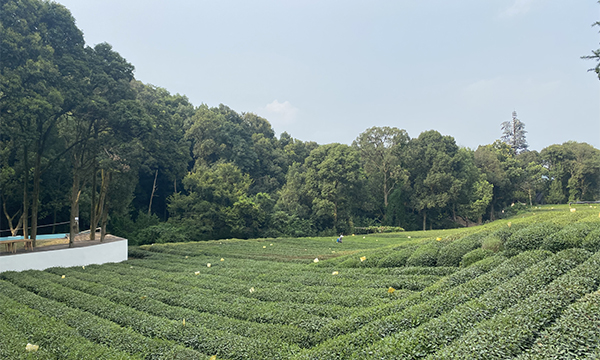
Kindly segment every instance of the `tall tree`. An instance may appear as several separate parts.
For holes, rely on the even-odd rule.
[[[518,119],[516,111],[513,111],[512,115],[512,119],[510,121],[506,121],[501,124],[502,134],[501,138],[505,143],[509,144],[514,154],[518,154],[523,151],[526,151],[528,147],[525,134],[528,132],[525,129],[525,124]]]
[[[172,95],[165,89],[151,85],[147,85],[134,80],[131,84],[136,94],[136,98],[142,105],[148,117],[152,130],[144,141],[142,162],[140,167],[139,180],[135,192],[133,207],[137,209],[147,208],[151,213],[156,213],[162,220],[167,220],[167,197],[178,191],[178,185],[188,171],[188,165],[191,161],[190,142],[184,139],[185,125],[194,113],[194,107],[186,97],[178,94]]]
[[[335,143],[321,146],[313,150],[305,160],[306,176],[306,191],[312,198],[312,214],[314,221],[319,223],[318,226],[322,229],[330,228],[337,232],[345,230],[348,226],[351,219],[352,210],[357,204],[353,203],[353,195],[358,189],[360,181],[360,165],[358,152],[352,147],[341,144]]]
[[[413,209],[419,213],[423,221],[423,230],[426,230],[427,218],[429,212],[442,209],[456,201],[464,182],[458,175],[460,167],[460,160],[459,149],[453,137],[443,136],[437,131],[431,130],[420,134],[418,138],[414,138],[409,142],[406,153],[406,167],[410,174],[409,180],[412,191],[411,196],[411,202]]]
[[[58,3],[29,0],[3,2],[0,13],[2,40],[0,51],[2,54],[0,112],[2,118],[15,124],[21,135],[19,141],[23,148],[23,161],[29,169],[29,152],[33,153],[33,187],[29,195],[29,171],[23,171],[23,217],[24,232],[27,233],[29,200],[31,195],[31,236],[35,247],[39,206],[41,175],[53,161],[44,162],[49,145],[53,143],[52,137],[56,135],[56,126],[76,105],[79,99],[78,85],[82,79],[79,69],[83,52],[83,37],[69,11]]]
[[[566,198],[570,201],[587,200],[595,200],[600,198],[600,150],[596,149],[589,144],[570,141],[559,145],[557,144],[549,146],[541,151],[540,156],[543,161],[543,165],[548,169],[548,175],[550,179],[553,192],[552,201],[562,200]]]
[[[388,206],[388,197],[395,188],[407,178],[406,171],[402,169],[400,162],[399,155],[410,139],[406,131],[393,127],[372,127],[362,132],[352,144],[359,149],[362,165],[365,171],[366,178],[372,181],[378,181],[380,192],[383,198],[383,204],[385,210]]]
[[[589,71],[595,71],[597,75],[600,80],[600,49],[596,49],[598,50],[592,50],[592,55],[582,56],[583,59],[589,59],[596,60],[598,63],[595,68],[590,69]],[[593,22],[592,26],[600,26],[600,21],[598,21],[594,23]]]

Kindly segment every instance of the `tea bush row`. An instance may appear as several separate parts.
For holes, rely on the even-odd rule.
[[[198,311],[263,323],[285,324],[296,325],[312,331],[332,320],[329,316],[343,317],[351,313],[353,309],[337,306],[294,303],[265,302],[255,298],[237,295],[224,294],[160,280],[145,278],[143,274],[138,275],[134,274],[113,279],[106,277],[100,281],[106,284],[124,290],[137,293],[141,296],[146,296],[170,305],[184,307]],[[249,287],[239,290],[250,295]],[[252,295],[263,290],[258,285]]]
[[[563,360],[576,359],[582,359],[596,351],[600,350],[600,291],[588,294],[565,310],[556,323],[542,333],[538,337],[534,342],[534,346],[525,353],[518,357],[519,360],[526,360],[559,359]]]
[[[90,295],[61,286],[57,284],[21,274],[9,273],[2,273],[3,277],[18,285],[43,296],[66,304],[128,327],[145,336],[175,341],[206,354],[213,354],[232,359],[246,359],[265,358],[276,359],[287,358],[291,352],[296,352],[299,348],[295,345],[289,345],[276,340],[267,342],[248,338],[218,330],[210,330],[196,326],[186,326],[180,321],[170,320],[155,316],[114,303],[102,298]]]
[[[107,359],[134,359],[139,358],[117,350],[91,342],[81,336],[73,329],[60,321],[44,315],[39,312],[3,295],[0,295],[0,323],[10,324],[16,331],[26,336],[29,342],[39,346],[42,350],[40,355],[47,358],[76,359],[88,358]],[[20,349],[22,354],[26,353],[25,342]]]
[[[487,257],[492,256],[494,255],[494,251],[482,248],[478,248],[469,252],[464,255],[463,256],[461,260],[461,266],[466,267]]]
[[[284,342],[295,343],[301,346],[311,346],[310,336],[308,332],[292,326],[275,324],[261,324],[229,318],[203,312],[199,312],[181,307],[171,306],[146,296],[140,296],[143,290],[139,293],[133,293],[124,291],[104,285],[80,280],[76,276],[81,274],[73,273],[66,269],[62,271],[68,276],[64,279],[42,272],[34,275],[85,293],[103,298],[122,305],[157,316],[179,321],[185,318],[188,325],[198,325],[211,330],[222,330],[246,337],[259,339],[263,338],[279,340]]]
[[[501,359],[512,358],[532,346],[539,332],[554,321],[572,303],[586,294],[596,290],[600,281],[600,253],[595,253],[591,258],[568,273],[558,278],[541,291],[492,318],[481,323],[458,339],[452,344],[433,355],[431,359]]]
[[[477,297],[520,273],[531,266],[544,260],[550,256],[551,252],[536,250],[519,254],[511,259],[504,262],[489,272],[419,304],[414,305],[392,315],[380,317],[369,323],[356,332],[340,336],[326,341],[302,354],[301,359],[346,358],[354,352],[398,331],[403,331],[420,325],[469,300]]]
[[[127,263],[131,265],[155,269],[167,272],[189,272],[192,268],[206,274],[213,274],[220,276],[242,280],[254,280],[258,277],[262,280],[271,282],[298,283],[304,285],[325,285],[351,287],[380,287],[382,282],[394,281],[398,276],[407,275],[419,275],[442,276],[454,272],[454,268],[441,268],[436,270],[423,268],[383,269],[368,268],[363,271],[356,269],[348,269],[343,271],[341,277],[331,278],[331,269],[326,269],[303,265],[299,267],[294,264],[279,263],[274,267],[271,262],[261,261],[243,262],[238,265],[239,259],[226,259],[222,262],[217,259],[209,260],[205,262],[197,259],[189,259],[175,258],[175,259],[132,261]],[[212,267],[208,270],[206,266],[207,262],[211,263]],[[357,256],[355,260],[360,261]],[[420,287],[414,284],[413,287]]]
[[[490,271],[504,262],[507,258],[499,257],[493,257],[477,263],[467,269],[464,269],[441,279],[421,292],[408,295],[398,300],[393,303],[361,310],[355,312],[350,316],[334,320],[324,326],[317,335],[319,342],[334,338],[341,335],[353,332],[357,330],[377,318],[391,315],[412,306],[428,300],[432,297],[439,295],[457,286],[473,279]]]
[[[138,267],[132,270],[122,267],[116,268],[120,273],[129,274],[136,272],[145,272],[147,277],[154,273],[178,279],[189,279],[188,275],[194,273],[197,268],[200,274],[197,278],[195,285],[201,287],[222,292],[234,292],[250,283],[259,280],[264,288],[286,287],[295,291],[310,285],[308,297],[314,297],[318,299],[323,290],[334,294],[338,291],[340,296],[346,296],[353,293],[358,293],[362,298],[366,294],[381,298],[385,292],[381,292],[382,287],[386,289],[391,286],[398,289],[421,290],[439,279],[440,275],[376,275],[366,274],[361,277],[356,271],[350,272],[344,269],[340,269],[337,276],[332,276],[331,270],[324,271],[320,270],[313,273],[305,272],[297,274],[291,269],[261,272],[252,277],[244,276],[237,277],[228,269],[217,265],[207,269],[206,264],[194,265],[187,263],[179,266],[154,262],[147,264],[142,268]],[[202,278],[206,278],[204,282],[200,283]],[[326,298],[325,303],[331,303]],[[365,305],[363,304],[356,304],[352,306]],[[293,299],[288,300],[299,302]],[[380,301],[374,298],[375,302]],[[288,281],[284,281],[286,277]]]
[[[480,248],[482,244],[482,240],[485,236],[485,232],[479,232],[474,234],[473,234],[454,241],[440,249],[439,252],[436,264],[438,266],[452,266],[456,267],[460,266],[464,255],[475,249]]]
[[[590,251],[595,252],[600,251],[600,228],[593,230],[586,236],[582,243],[582,247]]]
[[[369,354],[382,358],[409,358],[414,359],[423,357],[438,350],[471,329],[479,322],[489,318],[504,309],[512,306],[535,293],[560,276],[566,273],[588,259],[591,253],[581,249],[570,249],[557,254],[527,269],[520,274],[501,284],[477,298],[456,307],[449,312],[414,329],[397,333],[375,344],[370,348],[360,350],[353,356],[365,356]]]
[[[514,233],[508,238],[504,244],[506,250],[511,251],[516,253],[529,250],[540,248],[546,238],[552,234],[559,231],[561,227],[551,222],[544,222],[531,225]]]
[[[148,277],[141,273],[124,276],[111,276],[97,277],[97,281],[122,290],[138,293],[142,295],[154,298],[170,305],[188,307],[192,303],[195,310],[232,317],[244,320],[258,319],[262,322],[285,324],[290,323],[316,324],[329,322],[331,317],[343,317],[352,312],[351,308],[335,305],[327,305],[303,303],[287,303],[268,301],[263,301],[258,298],[262,289],[259,282],[248,284],[242,288],[237,289],[237,293],[221,293],[178,283],[171,282],[167,273],[165,279],[156,279]],[[248,291],[251,287],[255,288],[253,294]],[[187,275],[192,279],[196,276],[191,273]],[[199,298],[201,302],[196,301]]]
[[[3,321],[0,321],[0,337],[3,341],[0,341],[0,359],[9,359],[13,360],[30,359],[34,357],[33,355],[26,351],[26,347],[30,340],[28,336],[18,331],[7,323]],[[35,357],[36,359],[47,360],[53,360],[57,358],[57,354],[54,354],[43,347],[36,352]]]
[[[289,268],[283,267],[275,269],[267,269],[256,271],[230,268],[230,264],[223,266],[223,262],[219,262],[208,270],[205,264],[186,262],[147,261],[143,266],[143,270],[149,268],[167,272],[176,272],[183,273],[198,269],[202,276],[208,275],[219,277],[219,282],[211,281],[212,286],[221,286],[220,281],[234,281],[234,279],[249,281],[259,279],[263,282],[274,283],[283,283],[287,286],[323,286],[336,288],[346,293],[353,289],[376,288],[386,287],[407,288],[414,290],[419,290],[444,276],[454,272],[457,268],[416,268],[412,267],[400,269],[364,269],[370,271],[362,271],[355,269],[339,269],[339,276],[331,276],[331,269],[309,267],[308,271],[296,271],[294,267]],[[120,267],[114,267],[119,271],[128,271]],[[321,292],[320,288],[313,288],[314,292]],[[262,264],[255,264],[255,267],[262,267]],[[253,277],[247,274],[252,273]]]
[[[0,281],[0,292],[5,295],[47,316],[55,318],[77,330],[79,334],[91,341],[102,344],[106,344],[113,348],[119,349],[134,355],[138,355],[143,358],[162,359],[205,359],[209,356],[203,355],[194,350],[182,346],[171,341],[149,338],[141,335],[128,328],[119,326],[115,323],[78,309],[71,308],[64,304],[50,299],[46,299],[6,281]]]
[[[390,302],[392,298],[387,293],[388,286],[396,286],[396,282],[390,283],[384,288],[375,289],[371,288],[359,288],[353,289],[330,286],[299,286],[295,284],[256,282],[249,283],[225,277],[208,275],[195,275],[191,272],[179,274],[163,273],[151,270],[135,271],[131,269],[127,269],[121,274],[105,270],[80,270],[71,270],[74,275],[80,278],[113,286],[124,286],[118,282],[131,282],[133,278],[143,278],[137,285],[154,285],[158,282],[171,282],[179,285],[192,287],[199,291],[204,290],[211,292],[214,296],[218,296],[219,300],[229,300],[240,297],[246,297],[263,301],[269,301],[353,307],[371,306]],[[62,269],[53,269],[52,272],[59,274],[64,273]],[[417,276],[412,282],[418,283],[423,277]],[[253,293],[248,292],[251,287],[260,290]],[[424,281],[425,285],[434,281]]]
[[[582,246],[583,241],[590,232],[598,228],[599,223],[585,222],[580,222],[567,225],[559,231],[548,236],[544,239],[541,248],[555,252],[569,248],[580,247]]]

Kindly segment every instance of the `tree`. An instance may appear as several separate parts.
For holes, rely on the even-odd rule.
[[[592,50],[592,55],[582,56],[582,59],[589,59],[596,60],[598,63],[595,68],[589,69],[589,71],[595,71],[600,80],[600,49],[596,49],[598,50]],[[592,26],[600,26],[600,21],[593,23]]]
[[[246,225],[252,224],[254,215],[261,215],[253,202],[248,200],[247,196],[251,181],[249,175],[243,174],[235,164],[229,163],[218,163],[211,167],[205,166],[198,167],[183,179],[184,188],[187,194],[179,193],[173,194],[169,199],[169,212],[171,217],[169,221],[186,228],[186,233],[191,239],[204,240],[215,238],[225,238],[231,235],[233,226],[236,232],[243,232]],[[249,213],[249,218],[244,218]]]
[[[348,226],[351,216],[352,208],[357,205],[353,203],[353,194],[359,186],[360,170],[359,156],[357,150],[351,147],[343,144],[335,143],[321,146],[313,150],[305,161],[306,175],[306,191],[312,199],[312,218],[318,228],[323,229],[332,228],[335,232],[342,231]]]
[[[551,188],[552,198],[547,201],[551,202],[560,202],[567,198],[569,202],[581,200],[595,200],[600,198],[600,150],[596,149],[589,144],[570,141],[561,145],[555,144],[543,149],[540,154],[544,166],[547,170]]]
[[[85,67],[83,36],[70,13],[64,6],[56,3],[31,0],[4,1],[0,12],[2,65],[0,76],[0,113],[3,119],[13,125],[12,129],[22,150],[23,172],[23,220],[24,236],[28,235],[29,204],[31,203],[31,237],[35,247],[36,239],[42,174],[64,155],[67,149],[60,150],[49,156],[49,148],[60,146],[57,136],[57,127],[78,104],[81,99],[81,85],[85,80],[81,69]],[[29,169],[31,159],[33,173],[31,191]]]
[[[172,95],[165,89],[151,85],[147,85],[135,80],[130,83],[136,94],[136,98],[144,108],[151,130],[144,142],[142,160],[140,167],[139,179],[135,192],[133,207],[137,209],[148,209],[150,213],[155,213],[163,220],[167,220],[167,204],[166,199],[178,190],[178,185],[186,174],[188,170],[188,165],[191,160],[190,143],[184,139],[185,125],[194,113],[194,108],[186,97],[178,94]]]
[[[517,154],[523,151],[526,151],[528,147],[526,140],[525,135],[528,131],[525,131],[525,124],[518,119],[516,111],[513,111],[512,116],[512,120],[503,122],[501,126],[503,134],[501,138],[505,143],[509,144],[514,154]]]
[[[411,191],[411,205],[423,218],[423,230],[426,230],[428,212],[442,209],[456,201],[464,182],[458,175],[460,167],[460,160],[459,149],[453,137],[443,136],[437,131],[431,130],[420,134],[418,138],[411,139],[407,147],[406,156],[406,167],[410,173],[409,180]]]
[[[398,184],[407,178],[406,171],[401,168],[399,155],[404,147],[410,139],[406,131],[395,128],[387,127],[372,127],[359,135],[353,143],[354,147],[358,148],[361,159],[361,163],[365,171],[365,177],[370,180],[378,182],[380,191],[383,198],[384,209],[388,208],[388,197]]]
[[[118,54],[109,44],[101,43],[92,48],[86,48],[85,82],[79,89],[83,100],[66,116],[66,120],[60,129],[62,137],[70,150],[72,165],[72,183],[70,201],[71,212],[70,217],[70,245],[79,229],[79,211],[82,189],[89,178],[91,184],[90,229],[93,239],[97,223],[108,216],[101,212],[108,211],[106,206],[107,194],[111,177],[110,172],[120,169],[129,168],[128,159],[123,153],[133,139],[148,131],[148,121],[144,111],[134,99],[134,93],[131,88],[130,83],[133,78],[133,66]],[[103,175],[99,196],[100,202],[96,202],[97,186],[96,180],[100,171]]]

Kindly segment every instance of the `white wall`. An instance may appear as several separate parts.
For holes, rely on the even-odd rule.
[[[57,250],[34,252],[2,256],[0,258],[0,272],[9,271],[42,270],[53,267],[63,267],[82,266],[94,264],[101,264],[115,262],[119,262],[127,260],[128,250],[128,243],[127,239],[102,244],[73,248]]]

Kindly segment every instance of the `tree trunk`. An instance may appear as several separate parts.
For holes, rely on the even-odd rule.
[[[70,222],[70,226],[69,247],[73,247],[75,237],[78,232],[79,227],[78,223],[79,219],[78,217],[79,211],[79,197],[81,192],[80,189],[80,179],[78,171],[74,168],[73,181],[71,195],[71,203]]]
[[[528,190],[528,191],[530,206],[531,208],[532,204],[532,197],[531,193],[532,191],[530,187]]]
[[[53,219],[52,234],[55,234],[57,217],[57,209],[58,208],[54,207],[53,214]]]
[[[17,216],[20,211],[18,211],[12,216],[9,215],[7,210],[6,207],[6,202],[3,197],[3,208],[4,214],[8,222],[9,227],[11,235],[12,236],[16,236],[18,231],[20,228],[22,224],[23,218],[23,216],[20,217],[16,226],[15,225],[14,227],[12,222],[15,217],[16,216]]]
[[[155,175],[153,186],[150,198],[149,206],[148,211],[148,215],[150,216],[151,214],[152,202],[156,188],[156,184],[158,172],[158,170],[157,168]]]
[[[423,212],[423,231],[426,231],[426,223],[427,215],[425,210],[421,211]]]
[[[106,234],[107,219],[108,215],[108,210],[106,206],[102,214],[101,230],[100,241],[103,242],[104,242]]]
[[[38,151],[36,151],[36,155],[34,168],[33,189],[32,198],[31,221],[31,235],[32,243],[33,247],[36,247],[37,225],[38,220],[39,198],[40,191],[41,165],[41,156],[38,144]]]
[[[111,178],[112,173],[107,173],[106,176],[106,184],[104,193],[104,197],[102,201],[103,203],[101,217],[102,218],[101,223],[101,230],[100,241],[103,243],[106,235],[106,231],[108,215],[108,196],[107,192],[108,184]]]
[[[95,230],[98,220],[98,206],[96,202],[97,182],[97,165],[94,160],[94,164],[92,172],[92,179],[91,196],[90,219],[90,240],[95,240]]]
[[[387,210],[388,202],[388,198],[387,181],[387,175],[384,171],[384,181],[383,185],[384,197],[384,206]]]
[[[99,210],[96,219],[98,220],[102,219],[101,227],[104,227],[105,227],[104,221],[106,220],[104,216],[107,216],[108,208],[107,202],[108,196],[108,188],[112,173],[102,170],[101,175],[102,173],[102,180],[100,197],[99,204]],[[102,235],[103,230],[105,233],[105,228],[101,230],[101,238],[100,240],[102,243],[104,239],[104,235]],[[94,225],[94,233],[98,224],[97,221]]]
[[[28,215],[29,211],[28,200],[28,182],[29,176],[28,178],[29,173],[28,156],[28,148],[26,144],[24,147],[24,170],[23,193],[23,222],[22,220],[23,228],[23,233],[24,239],[28,239]]]

